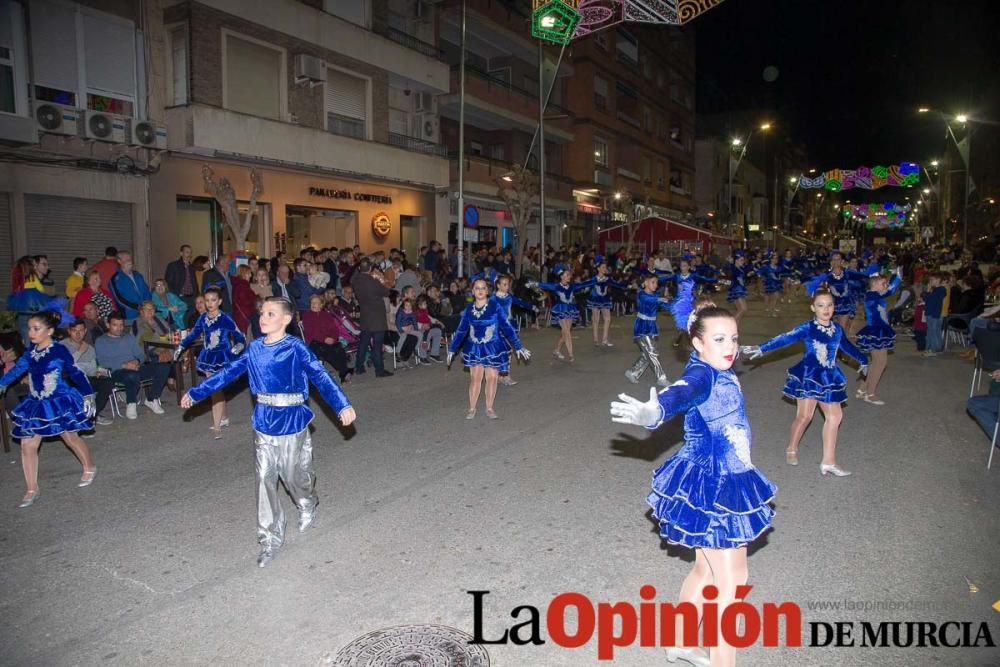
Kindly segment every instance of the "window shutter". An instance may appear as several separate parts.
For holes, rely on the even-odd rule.
[[[361,120],[366,120],[367,98],[367,80],[332,68],[327,68],[326,92],[325,90],[327,112],[350,118]]]
[[[84,30],[84,45],[87,85],[90,89],[120,94],[135,98],[135,31],[132,25],[85,13],[82,15]]]
[[[31,3],[30,20],[32,44],[32,63],[34,84],[77,93],[79,87],[77,58],[76,27],[76,13],[72,8],[40,0]],[[81,103],[78,98],[77,106],[85,106],[85,100]]]

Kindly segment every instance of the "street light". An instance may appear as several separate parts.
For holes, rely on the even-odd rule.
[[[770,123],[762,123],[759,129],[762,131],[766,131],[772,128]]]
[[[968,122],[968,116],[965,114],[960,114],[956,115],[955,119],[958,123],[965,124]]]
[[[918,114],[919,113],[928,113],[931,109],[926,107],[921,107],[917,109]]]
[[[930,188],[925,188],[921,191],[926,195],[929,195],[931,191]]]
[[[791,185],[795,185],[799,182],[799,178],[794,176],[789,179],[789,184]]]
[[[929,163],[934,167],[938,167],[939,165],[939,161],[937,160],[933,160]]]
[[[738,147],[742,145],[742,140],[739,138],[733,138],[731,141],[731,145],[734,147]]]

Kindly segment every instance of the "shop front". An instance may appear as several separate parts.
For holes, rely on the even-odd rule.
[[[292,257],[305,248],[348,247],[359,245],[363,253],[400,248],[410,257],[416,257],[420,247],[433,239],[435,209],[434,192],[371,180],[355,180],[269,167],[256,167],[262,186],[246,243],[246,251],[257,255],[270,257],[281,251]],[[215,179],[228,178],[235,192],[241,217],[247,215],[251,193],[250,164],[175,155],[165,160],[159,173],[151,179],[150,210],[153,265],[158,273],[176,257],[180,244],[190,244],[194,254],[213,258],[236,249],[236,242],[222,215],[220,206],[205,190],[202,168],[205,163],[211,168]]]

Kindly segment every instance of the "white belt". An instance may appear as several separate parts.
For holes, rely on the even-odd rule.
[[[643,313],[639,313],[636,318],[649,321],[656,321],[657,317],[656,316],[641,314]]]
[[[290,407],[304,404],[306,401],[302,394],[266,394],[262,393],[257,395],[257,399],[258,403],[275,407]]]

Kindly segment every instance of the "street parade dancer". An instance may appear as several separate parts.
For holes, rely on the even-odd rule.
[[[867,276],[862,273],[845,269],[843,265],[844,259],[842,253],[835,251],[830,255],[830,269],[813,277],[806,286],[807,292],[812,296],[813,292],[825,283],[835,302],[835,309],[834,316],[840,326],[845,332],[849,331],[851,320],[854,316],[856,306],[854,292],[858,281],[867,281]]]
[[[679,347],[683,339],[688,336],[688,322],[694,306],[695,296],[694,292],[698,284],[714,284],[718,280],[699,275],[690,270],[690,263],[685,259],[681,259],[678,272],[670,274],[658,274],[661,283],[674,283],[676,287],[676,297],[670,302],[669,311],[673,317],[677,334],[673,343],[673,347]]]
[[[784,275],[780,264],[778,255],[772,253],[767,261],[756,272],[762,277],[765,305],[765,312],[770,314],[773,317],[777,317],[779,312],[778,303],[783,291]]]
[[[521,308],[535,313],[539,312],[537,306],[517,297],[510,293],[511,277],[507,275],[500,275],[495,282],[495,290],[491,297],[499,306],[504,315],[513,328],[517,329],[515,320],[512,315],[512,305],[516,305]],[[510,374],[509,353],[508,354],[508,363],[500,371],[498,382],[503,385],[510,386],[516,385],[517,381],[512,378]]]
[[[772,351],[800,342],[804,342],[805,352],[803,359],[787,371],[787,379],[783,391],[784,395],[796,400],[797,412],[791,426],[789,443],[786,449],[786,463],[796,466],[799,443],[819,404],[825,419],[822,435],[823,453],[820,468],[822,475],[846,476],[852,474],[836,464],[836,450],[838,433],[843,414],[841,404],[847,400],[845,376],[837,364],[837,352],[842,351],[860,364],[860,373],[864,374],[869,360],[849,340],[843,328],[832,320],[835,308],[833,295],[827,290],[817,290],[812,297],[811,309],[816,317],[758,346],[743,347],[742,352],[752,360]]]
[[[197,341],[199,337],[203,337],[203,347],[199,352],[195,364],[198,371],[209,377],[225,368],[241,354],[247,341],[231,317],[221,310],[222,299],[220,287],[209,287],[204,293],[206,312],[200,315],[194,326],[188,334],[180,343],[174,354],[174,362],[178,361],[185,350]],[[212,395],[213,437],[217,440],[222,438],[221,427],[228,427],[230,423],[227,413],[227,404],[224,391]]]
[[[887,297],[896,293],[901,281],[902,268],[898,267],[890,282],[883,275],[873,275],[869,280],[869,288],[864,299],[867,325],[860,330],[857,337],[857,347],[862,351],[870,354],[871,359],[866,377],[861,381],[856,397],[874,405],[885,405],[883,401],[875,395],[881,378],[887,366],[888,350],[893,349],[896,336],[895,332],[888,322]]]
[[[494,407],[499,373],[509,370],[510,345],[515,351],[518,357],[526,361],[531,358],[530,352],[524,348],[514,328],[498,302],[489,298],[488,287],[485,279],[479,278],[473,284],[472,290],[474,299],[463,311],[460,322],[449,345],[447,360],[449,368],[455,354],[461,348],[464,366],[470,369],[469,406],[465,418],[470,420],[475,418],[478,401],[484,379],[486,386],[486,414],[489,419],[499,419]]]
[[[684,413],[685,445],[653,474],[652,490],[647,499],[663,540],[695,550],[694,565],[682,584],[678,602],[695,605],[699,622],[705,621],[703,590],[713,584],[719,592],[715,602],[721,610],[736,600],[737,588],[748,581],[747,546],[770,527],[775,513],[770,505],[778,489],[751,462],[751,433],[740,385],[732,366],[740,352],[736,319],[725,308],[709,307],[700,310],[690,330],[694,349],[680,379],[661,391],[651,388],[647,403],[622,393],[610,406],[612,421],[654,429],[676,416]],[[697,645],[697,632],[689,633],[682,614],[677,614],[675,631],[676,645],[666,649],[669,663],[681,659],[693,665],[734,666],[736,650],[716,633],[720,643],[711,649],[711,660]]]
[[[49,309],[30,315],[27,320],[28,348],[9,371],[0,378],[0,396],[12,384],[24,375],[28,375],[29,393],[11,411],[13,425],[11,435],[20,440],[21,458],[26,487],[26,492],[18,507],[30,508],[39,498],[38,474],[39,448],[42,437],[60,436],[82,465],[84,471],[77,486],[87,487],[95,480],[97,469],[88,447],[80,437],[79,432],[92,430],[96,407],[94,392],[86,375],[74,365],[72,354],[66,346],[54,342],[52,336],[60,321],[60,314]],[[66,375],[76,388],[66,383]]]
[[[747,309],[746,299],[747,295],[746,279],[754,270],[746,268],[746,257],[740,254],[733,261],[729,268],[730,284],[726,300],[730,303],[734,304],[736,309],[734,316],[738,323]]]
[[[598,264],[596,276],[589,281],[592,285],[587,301],[587,306],[591,311],[592,316],[594,344],[598,346],[614,347],[609,340],[609,332],[611,321],[612,300],[608,290],[609,286],[621,290],[627,289],[627,285],[613,280],[608,275],[608,264],[602,261]],[[603,333],[599,342],[599,330],[603,313]]]
[[[264,300],[259,320],[262,337],[251,342],[246,351],[195,387],[191,388],[183,398],[181,405],[185,409],[222,389],[247,373],[251,392],[257,398],[252,418],[256,456],[257,534],[261,548],[257,562],[261,568],[269,565],[284,542],[285,517],[279,495],[279,479],[299,510],[298,530],[302,533],[313,523],[318,503],[312,460],[312,443],[308,428],[315,415],[308,406],[310,382],[335,412],[343,425],[348,426],[356,420],[356,414],[348,399],[321,362],[302,340],[286,333],[286,328],[294,319],[295,307],[289,299],[271,296]]]
[[[572,283],[572,272],[568,269],[564,269],[559,274],[559,283],[528,283],[528,287],[536,287],[550,292],[556,296],[557,300],[550,311],[553,323],[560,328],[560,335],[552,352],[553,356],[561,360],[567,358],[570,362],[574,361],[571,333],[572,326],[580,319],[580,312],[575,300],[575,292],[592,287],[593,282],[589,281],[578,283]],[[568,353],[565,357],[560,350],[564,344]]]
[[[659,310],[669,310],[669,299],[658,295],[658,280],[656,275],[648,274],[642,279],[642,289],[638,292],[636,300],[636,317],[633,329],[633,338],[640,349],[640,356],[630,369],[625,371],[626,378],[633,384],[637,383],[648,367],[652,367],[657,383],[661,386],[667,386],[668,380],[660,362],[657,346],[658,334],[657,317]]]

